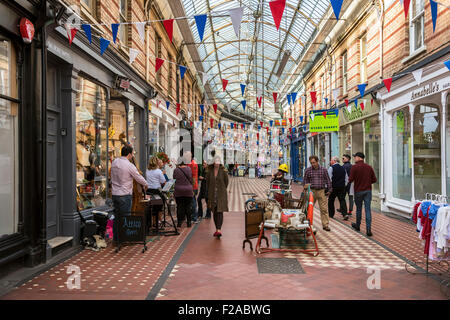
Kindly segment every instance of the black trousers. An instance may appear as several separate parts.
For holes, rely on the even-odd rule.
[[[185,218],[189,224],[191,221],[192,208],[193,198],[191,197],[176,197],[177,211],[177,220],[178,224],[182,223],[182,222]]]
[[[343,188],[333,188],[333,190],[330,194],[328,200],[328,205],[329,217],[334,217],[335,211],[335,202],[336,196],[339,200],[340,204],[340,210],[341,208],[343,214],[347,214],[347,207],[345,199],[346,191],[345,187],[341,187]]]
[[[216,229],[221,229],[223,222],[223,212],[217,212],[217,206],[213,211],[213,217]]]

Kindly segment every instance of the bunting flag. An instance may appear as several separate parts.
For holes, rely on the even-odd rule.
[[[202,15],[198,15],[194,16],[194,17],[196,24],[198,33],[200,38],[200,42],[204,41],[203,40],[204,33],[207,17],[206,13]]]
[[[203,73],[202,82],[203,80],[203,84],[204,86],[207,82],[209,78],[209,74],[205,73]]]
[[[303,123],[304,116],[300,116],[300,123]]]
[[[315,116],[314,112],[310,112],[310,117],[313,122],[314,120]]]
[[[244,12],[244,7],[238,7],[240,8],[236,8],[228,10],[230,16],[232,21],[232,24],[237,38],[238,37],[239,39],[239,32],[243,14]]]
[[[203,121],[203,116],[201,114],[199,117],[199,121]]]
[[[288,104],[291,105],[291,94],[287,94],[287,96]]]
[[[263,127],[263,121],[260,121],[260,126]]]
[[[158,98],[156,107],[159,108],[159,106],[161,102]]]
[[[363,111],[365,107],[365,100],[362,100],[360,103],[361,110]]]
[[[269,120],[269,124],[271,128],[273,125],[273,120]]]
[[[86,36],[88,39],[90,44],[92,44],[92,40],[91,25],[89,24],[82,24],[82,26],[81,26],[86,35]]]
[[[383,81],[386,88],[389,93],[390,91],[392,82],[392,78],[386,78],[388,79],[384,79]]]
[[[111,24],[112,33],[113,37],[113,42],[116,43],[117,36],[118,32],[118,29],[120,24],[118,23],[113,23],[115,24]]]
[[[274,105],[275,103],[276,105],[278,93],[277,92],[273,92]]]
[[[374,99],[372,97],[371,102],[371,106],[373,106],[373,103]]]
[[[317,99],[316,95],[316,91],[311,91],[310,93],[313,105],[315,106],[316,104],[316,99]]]
[[[298,92],[292,92],[291,95],[292,104],[295,104],[297,93]]]
[[[102,56],[103,54],[109,45],[110,43],[110,41],[103,38],[100,38],[100,52]]]
[[[338,88],[332,90],[333,99],[335,102],[338,98],[340,89]]]
[[[179,65],[180,76],[182,80],[186,71],[187,67]]]
[[[148,22],[137,22],[136,24],[136,28],[137,28],[140,39],[142,43],[145,43],[145,27],[147,23]]]
[[[330,0],[333,10],[337,20],[339,20],[339,17],[343,2],[343,0]]]
[[[224,93],[228,84],[228,80],[224,79],[222,79],[222,85]]]
[[[243,107],[244,112],[245,110],[246,104],[246,100],[242,100],[241,102]]]
[[[257,131],[257,140],[259,140],[259,133]]]
[[[303,126],[303,131],[306,131],[306,125]]]
[[[435,31],[436,24],[437,18],[437,13],[438,9],[437,6],[437,2],[430,0],[430,6],[432,19],[433,25],[433,34]]]
[[[351,105],[347,104],[347,109],[348,113],[351,113]]]
[[[410,1],[411,0],[403,0],[404,10],[405,15],[405,19],[407,19],[409,9]]]
[[[129,63],[132,64],[140,52],[141,51],[131,48],[130,47],[129,58]]]
[[[279,30],[280,24],[283,14],[285,7],[285,0],[275,0],[277,1],[273,1],[269,2],[269,4],[274,21],[275,25],[277,30]]]
[[[365,84],[361,84],[357,85],[361,96],[362,98],[364,95],[366,86],[368,85],[364,83]]]
[[[231,129],[233,129],[234,125],[233,123],[230,123]]]
[[[177,116],[180,111],[181,107],[180,103],[177,103],[176,106],[176,114]]]
[[[246,85],[244,84],[240,84],[242,96],[244,96]]]
[[[450,72],[450,60],[448,60],[444,62],[445,65],[448,69]]]
[[[345,99],[345,103],[348,108],[349,102],[349,100],[347,99]]]
[[[324,98],[325,102],[325,105],[328,105],[328,98],[326,97]]]
[[[171,43],[173,39],[173,25],[174,19],[167,19],[169,20],[164,20],[163,23],[165,29],[167,33]]]
[[[214,112],[217,113],[217,104],[213,104]]]
[[[210,127],[212,128],[214,123],[214,119],[212,118],[210,118]]]
[[[292,127],[292,118],[290,116],[289,121],[289,122]]]
[[[78,30],[77,28],[71,27],[71,25],[67,23],[65,24],[65,28],[67,32],[69,42],[70,46],[72,42],[75,37],[76,34]]]
[[[296,128],[294,128],[296,127],[292,128],[292,132],[295,133],[296,132]]]
[[[327,112],[325,111],[323,111],[322,114],[325,119],[326,119]]]
[[[192,114],[189,110],[188,113],[188,119],[190,119]]]
[[[200,106],[202,116],[204,112],[204,105],[202,104]]]
[[[157,72],[160,68],[164,62],[165,60],[158,58],[156,58],[155,67],[155,72]]]
[[[416,81],[418,86],[420,86],[422,77],[423,69],[418,69],[412,72],[412,73]]]
[[[354,100],[355,105],[355,109],[359,108],[358,107],[357,99]]]
[[[262,97],[256,97],[257,101],[259,107],[261,107]]]
[[[282,129],[282,134],[284,134],[285,130],[285,128],[284,127],[280,128]]]
[[[221,128],[221,123],[219,121],[218,125],[219,131]]]
[[[169,110],[170,104],[170,102],[168,101],[166,101],[166,106],[167,110]]]
[[[244,124],[241,123],[241,129],[244,129]]]
[[[190,127],[193,127],[193,123],[194,122],[190,121]]]

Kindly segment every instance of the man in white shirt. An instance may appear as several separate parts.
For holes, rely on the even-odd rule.
[[[142,175],[140,175],[135,165],[133,165],[130,161],[133,156],[133,148],[130,146],[124,146],[121,151],[121,157],[116,159],[112,162],[111,169],[112,198],[114,206],[114,217],[115,215],[113,233],[114,241],[117,241],[118,230],[117,226],[120,218],[122,216],[130,215],[132,206],[133,180],[135,180],[147,190],[148,187],[147,182]]]

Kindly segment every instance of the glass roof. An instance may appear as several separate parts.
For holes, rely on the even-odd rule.
[[[272,92],[279,92],[285,81],[290,75],[289,71],[294,70],[301,58],[304,49],[314,34],[321,20],[330,8],[330,0],[286,0],[286,4],[279,30],[276,29],[268,1],[248,0],[181,0],[187,16],[192,18],[189,22],[196,46],[205,71],[209,74],[208,82],[216,100],[209,103],[230,104],[233,110],[244,113],[241,104],[241,100],[247,99],[246,113],[254,117],[256,109],[261,115],[261,108],[257,108],[256,96],[264,95],[264,116],[275,117]],[[236,37],[228,10],[239,7],[244,7],[244,13],[240,29],[239,37]],[[208,14],[203,41],[201,43],[193,15]],[[290,53],[288,60],[279,77],[277,75],[280,63],[285,53]],[[229,80],[226,92],[222,91],[222,79]],[[241,94],[240,84],[247,84],[244,98]]]

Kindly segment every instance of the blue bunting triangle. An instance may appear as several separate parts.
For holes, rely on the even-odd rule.
[[[185,73],[187,68],[184,66],[179,65],[181,66],[179,66],[180,74],[181,79],[183,79]]]
[[[433,25],[433,33],[434,33],[436,25],[437,17],[437,13],[438,9],[437,6],[437,2],[430,0],[430,6],[432,19]]]
[[[304,116],[300,116],[300,122],[303,123]]]
[[[273,125],[273,120],[271,120],[269,122],[271,128]]]
[[[325,103],[327,106],[328,102],[328,98],[325,98]]]
[[[170,104],[169,100],[168,102],[167,100],[166,103],[167,110],[169,110]]]
[[[242,100],[241,102],[243,107],[244,112],[245,110],[246,104],[246,100]]]
[[[333,10],[337,20],[339,20],[339,17],[343,2],[343,0],[330,0]]]
[[[364,95],[365,89],[367,85],[368,84],[360,84],[359,83],[358,88],[361,95],[361,99]]]
[[[100,52],[102,56],[103,54],[109,45],[110,43],[110,41],[103,38],[100,38]]]
[[[297,93],[298,92],[292,92],[291,95],[292,104],[295,104]]]
[[[197,30],[199,34],[200,40],[202,43],[203,39],[206,22],[207,16],[208,15],[204,14],[202,15],[198,15],[194,16],[194,18],[196,22]]]
[[[244,96],[244,94],[246,86],[245,84],[240,84],[242,96]]]
[[[120,24],[116,23],[112,24],[111,25],[113,38],[113,42],[116,43],[117,33],[118,35],[118,29]]]
[[[355,106],[356,110],[358,108],[357,99],[354,100]]]
[[[284,134],[285,130],[285,128],[282,128],[282,134]]]
[[[234,127],[234,123],[230,123],[231,127],[232,130]]]
[[[291,105],[291,94],[287,94],[287,96],[288,104]]]
[[[449,70],[450,72],[450,60],[445,61],[444,63]]]
[[[204,112],[204,105],[202,104],[200,106],[202,116]]]
[[[90,24],[82,24],[82,29],[83,29],[85,33],[87,38],[88,38],[90,44],[92,44],[91,26]]]

